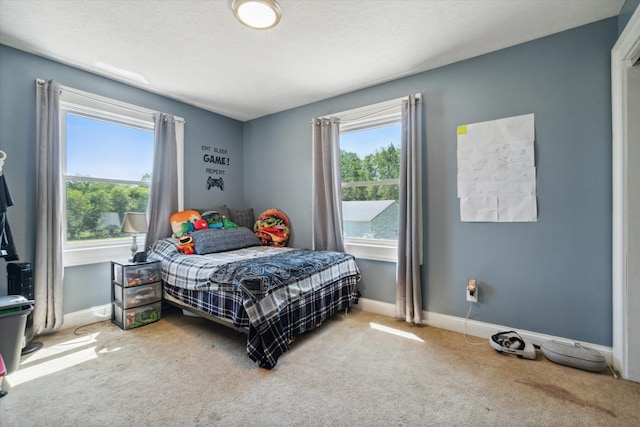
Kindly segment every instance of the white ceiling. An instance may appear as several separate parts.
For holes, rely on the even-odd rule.
[[[273,30],[252,30],[237,22],[230,7],[231,0],[0,0],[0,43],[40,55],[234,118],[245,121],[448,64],[606,18],[618,15],[625,0],[278,0],[282,10],[282,22]],[[140,74],[149,81],[147,85],[114,75],[95,66],[99,62]]]

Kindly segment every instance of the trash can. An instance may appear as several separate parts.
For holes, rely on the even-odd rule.
[[[18,369],[25,332],[25,328],[28,315],[34,310],[34,301],[19,295],[10,295],[8,296],[0,296],[0,352],[3,356],[6,368],[7,374],[10,374]]]
[[[30,300],[35,300],[33,277],[31,264],[26,261],[21,263],[7,263],[7,273],[8,295],[21,295]],[[27,316],[25,335],[25,344],[20,354],[24,355],[36,351],[42,347],[42,342],[33,342],[34,335],[33,320],[33,312]]]

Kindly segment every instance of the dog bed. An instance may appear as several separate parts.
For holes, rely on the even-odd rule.
[[[551,340],[541,344],[540,348],[545,356],[550,360],[556,363],[584,370],[595,372],[601,371],[607,367],[607,362],[604,356],[596,350],[585,347],[577,343],[573,344],[565,343]]]

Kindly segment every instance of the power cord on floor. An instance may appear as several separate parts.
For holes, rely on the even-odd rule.
[[[90,332],[79,332],[80,329],[90,325],[91,324],[84,324],[86,325],[81,325],[75,328],[73,333],[77,336],[89,336],[89,337],[93,334]],[[111,305],[105,305],[103,309],[103,312],[101,318],[106,318],[107,316],[107,311],[111,309]]]
[[[79,331],[80,329],[85,327],[89,325],[82,325],[75,328],[73,333],[77,336],[83,336],[92,335],[88,332],[84,332],[80,333]]]
[[[481,345],[489,343],[487,342],[489,341],[476,342],[472,342],[468,340],[466,333],[466,326],[472,307],[472,302],[469,302],[469,309],[466,316],[464,320],[463,331],[463,335],[466,343],[470,345]]]
[[[607,359],[606,364],[607,362],[607,366],[611,372],[614,378],[617,379],[619,378],[617,374]],[[579,348],[589,356],[592,356],[592,353],[588,352],[581,344],[576,342],[575,345],[575,346]]]
[[[617,379],[619,378],[617,374],[610,363],[608,362],[607,361],[607,366],[608,366],[614,378]]]

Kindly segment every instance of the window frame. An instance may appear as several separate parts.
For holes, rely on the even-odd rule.
[[[124,237],[82,241],[78,242],[67,241],[66,227],[67,223],[66,194],[66,184],[68,179],[77,177],[67,175],[66,165],[67,153],[67,133],[66,129],[67,115],[72,114],[119,125],[148,130],[155,132],[154,111],[108,98],[74,89],[63,87],[60,98],[60,133],[62,178],[65,184],[64,198],[65,214],[63,225],[63,263],[65,267],[84,265],[105,262],[116,259],[128,259],[131,255],[132,236]],[[178,169],[179,203],[182,207],[183,187],[183,128],[176,126],[176,137],[178,144]],[[151,186],[151,182],[85,177],[80,181],[93,182],[104,182],[118,184]],[[137,234],[137,243],[140,248],[145,248],[147,233]],[[184,124],[184,119],[176,117],[176,121]]]
[[[402,123],[401,114],[402,98],[400,98],[347,111],[332,116],[340,119],[340,135],[378,128]],[[359,258],[387,262],[397,262],[397,255],[398,241],[390,239],[376,239],[345,237],[343,232],[345,251]],[[400,178],[396,180],[387,180],[351,183],[341,183],[341,188],[363,186],[400,185]]]

